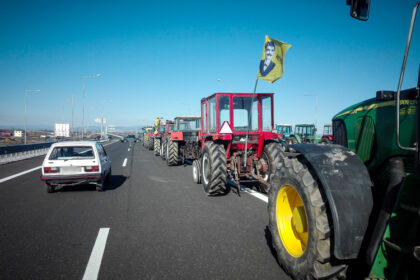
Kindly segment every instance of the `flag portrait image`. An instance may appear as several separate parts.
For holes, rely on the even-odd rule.
[[[278,79],[283,75],[283,66],[284,58],[285,54],[291,45],[271,38],[266,36],[264,47],[261,59],[257,78],[260,78],[272,83]]]

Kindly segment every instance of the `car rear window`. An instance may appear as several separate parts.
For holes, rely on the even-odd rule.
[[[82,159],[90,159],[94,158],[94,154],[93,149],[91,146],[76,146],[78,147],[70,146],[65,146],[63,147],[55,147],[51,153],[49,159],[50,160],[59,160],[63,159],[67,160]]]

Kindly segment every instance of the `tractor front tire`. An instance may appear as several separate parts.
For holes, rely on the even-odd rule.
[[[161,149],[160,156],[162,160],[165,160],[166,158],[167,140],[168,141],[167,137],[163,137],[165,138],[162,138]]]
[[[150,137],[149,136],[148,143],[148,147],[146,147],[150,150],[153,150],[154,146],[154,138]]]
[[[201,164],[201,170],[203,187],[204,191],[207,195],[211,195],[226,194],[228,190],[226,185],[227,175],[227,162],[225,150],[223,145],[212,142],[206,142],[203,149],[203,154]]]
[[[166,161],[168,166],[173,166],[178,164],[178,142],[174,142],[169,137],[167,141],[166,152]]]
[[[154,141],[154,154],[155,156],[159,156],[161,148],[161,139],[159,138],[155,138]]]
[[[331,254],[331,231],[332,225],[329,221],[325,199],[321,194],[317,181],[305,165],[296,158],[286,158],[281,159],[281,166],[277,171],[268,194],[269,227],[280,265],[295,279],[340,279],[345,278],[347,265],[340,263]]]
[[[281,160],[284,156],[282,149],[282,144],[277,142],[270,142],[264,146],[262,154],[260,158],[260,163],[262,164],[266,164],[268,169],[264,172],[260,172],[260,174],[264,181],[265,181],[270,184],[274,175],[275,175],[276,171],[276,169],[280,166],[281,162]],[[267,193],[268,189],[266,185],[262,184],[261,185]]]
[[[202,180],[201,179],[201,174],[200,161],[198,160],[194,160],[192,164],[193,179],[194,183],[199,184],[200,184]]]

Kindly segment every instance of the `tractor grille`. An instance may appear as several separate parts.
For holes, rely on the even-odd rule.
[[[339,119],[333,121],[333,143],[336,144],[341,145],[345,147],[348,147],[346,127],[343,121]]]
[[[374,122],[371,117],[365,116],[356,120],[355,127],[356,153],[364,163],[365,162],[369,161],[372,155],[373,150],[375,141],[375,131]]]

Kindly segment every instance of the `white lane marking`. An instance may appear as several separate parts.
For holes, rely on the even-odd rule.
[[[42,166],[39,166],[34,168],[15,174],[2,179],[0,179],[0,183],[3,183],[4,182],[12,179],[23,175],[34,171],[40,169],[41,169]]]
[[[111,142],[103,145],[104,147],[118,142],[119,141],[113,141],[115,142]]]
[[[127,158],[125,158],[123,163],[122,166],[125,167],[127,163]]]
[[[240,185],[240,189],[246,193],[255,197],[267,203],[268,203],[268,196],[250,189],[242,185]],[[236,183],[228,179],[227,182],[228,183],[233,185],[236,186]]]
[[[242,189],[242,190],[251,195],[267,203],[268,203],[268,197],[265,195],[255,191],[245,187],[243,188]]]
[[[106,243],[110,228],[100,228],[100,229],[91,254],[82,280],[93,280],[98,278],[98,275],[101,264],[102,259],[105,248]]]
[[[129,153],[130,149],[130,147],[128,150]]]

